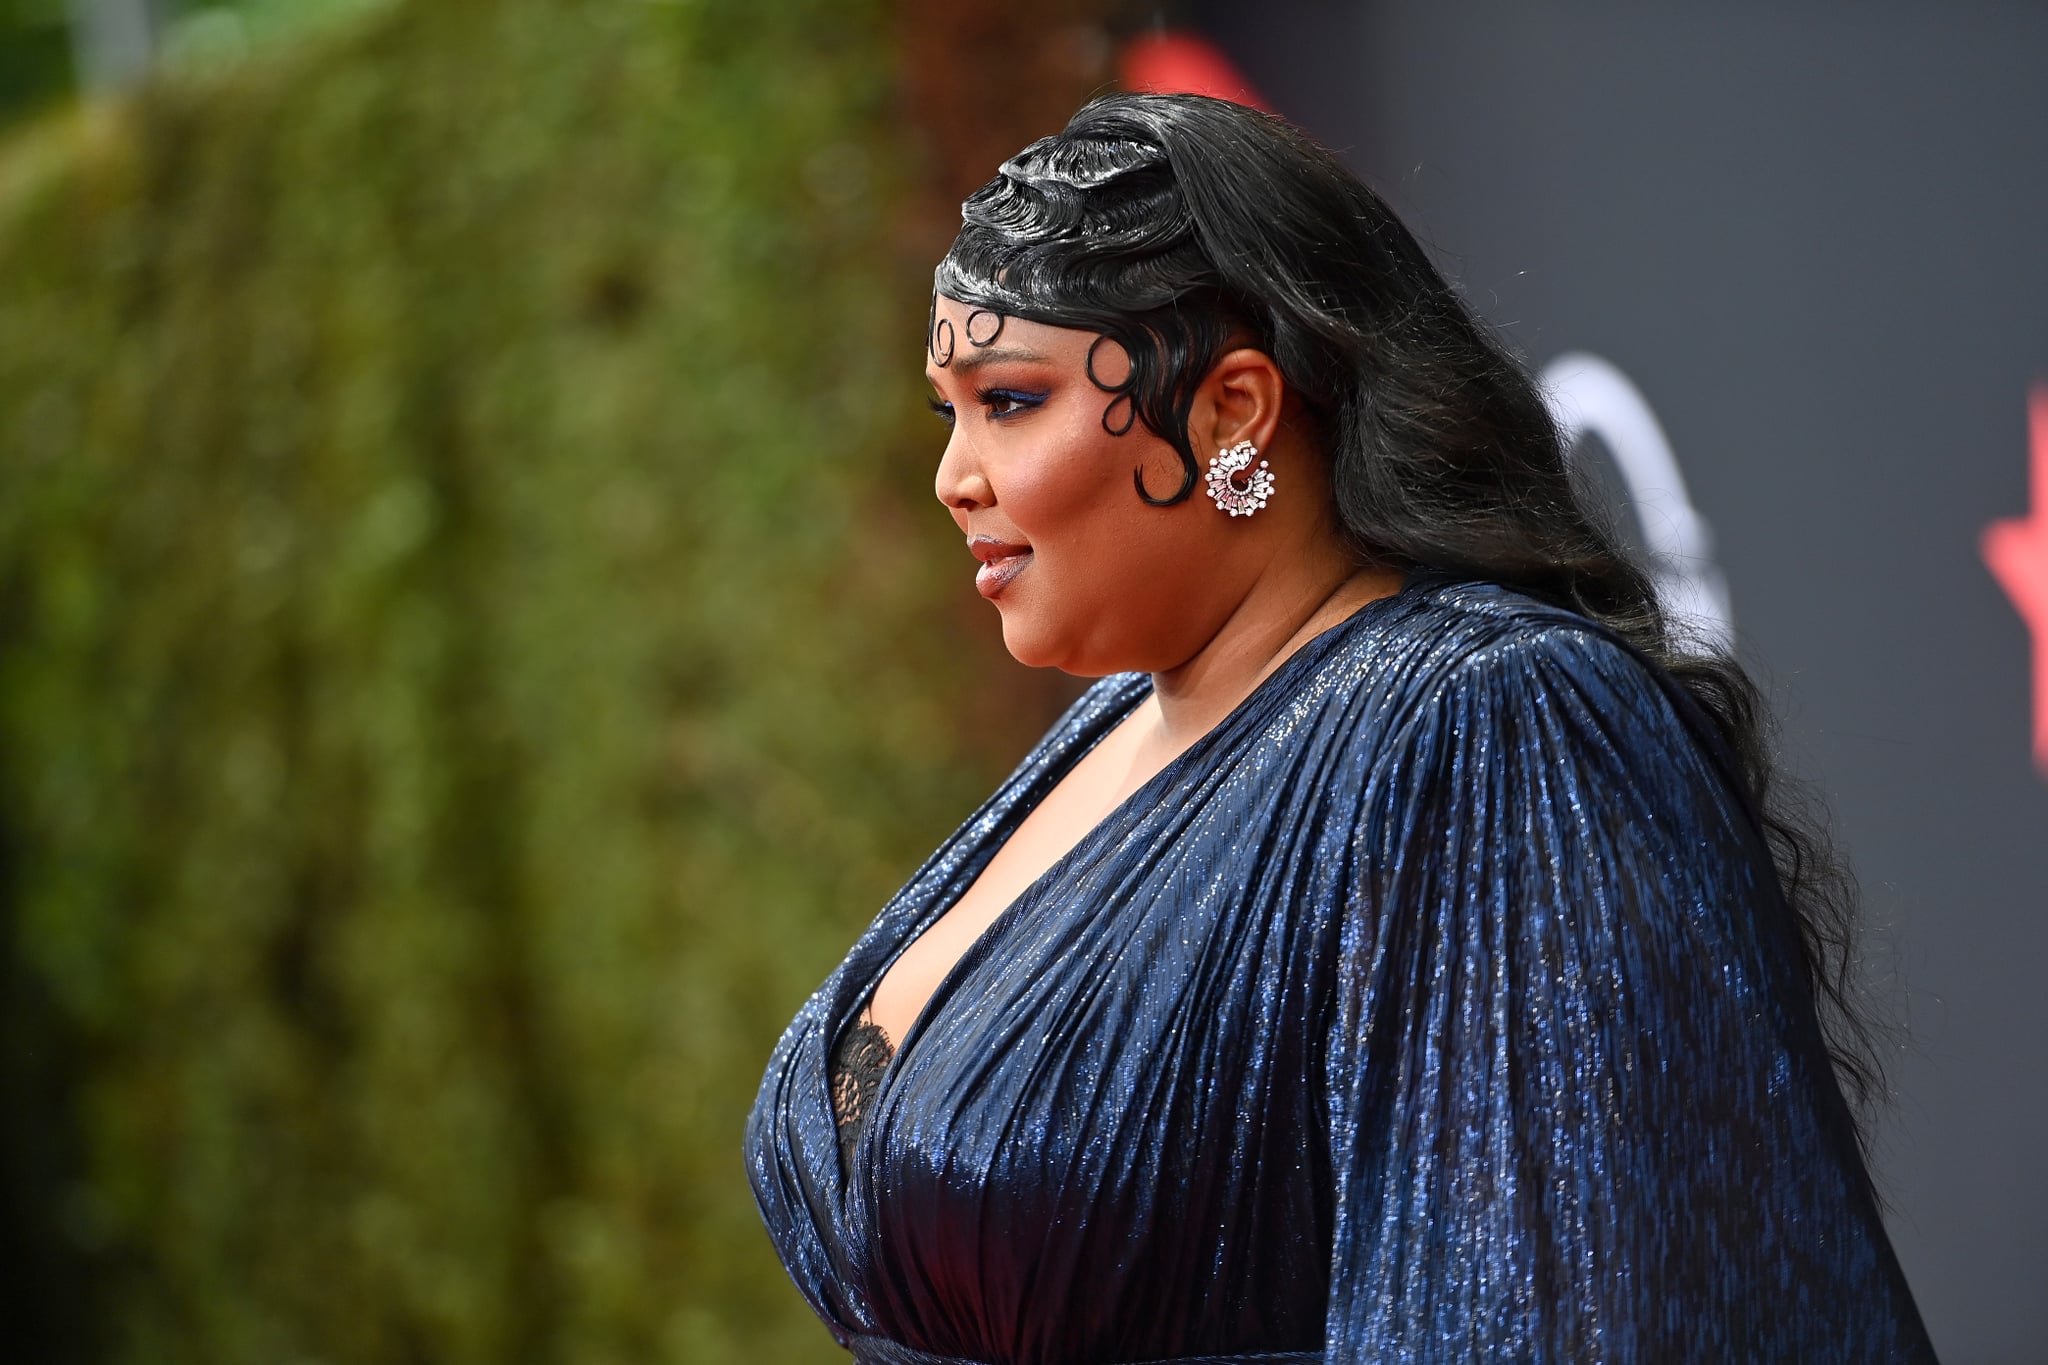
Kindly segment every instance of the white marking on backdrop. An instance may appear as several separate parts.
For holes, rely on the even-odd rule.
[[[1628,493],[1628,505],[1637,522],[1659,596],[1676,625],[1724,648],[1732,643],[1732,613],[1725,577],[1713,559],[1711,530],[1690,501],[1674,451],[1645,397],[1613,363],[1587,352],[1568,352],[1550,361],[1538,377],[1569,452],[1586,434],[1597,435],[1612,455]]]

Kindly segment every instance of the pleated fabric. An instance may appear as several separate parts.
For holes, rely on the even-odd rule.
[[[857,1360],[909,1365],[1090,1365],[1154,1361],[1925,1362],[1934,1356],[1884,1231],[1798,963],[1797,929],[1717,742],[1683,689],[1599,626],[1494,586],[1423,575],[1300,648],[1221,723],[1127,800],[1004,911],[945,978],[889,1062],[860,1142],[843,1161],[828,1095],[828,1057],[895,956],[958,898],[1020,820],[1151,688],[1144,675],[1115,675],[1094,685],[889,903],[780,1039],[746,1130],[748,1172],[770,1235],[799,1292]]]

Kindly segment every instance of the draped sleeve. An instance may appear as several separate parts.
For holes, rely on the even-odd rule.
[[[1885,1238],[1799,965],[1796,931],[1747,808],[1731,787],[1699,713],[1668,677],[1592,627],[1551,623],[1486,643],[1443,671],[1372,763],[1360,797],[1325,1059],[1335,1218],[1325,1346],[1329,1361],[1914,1360],[1911,1305]]]

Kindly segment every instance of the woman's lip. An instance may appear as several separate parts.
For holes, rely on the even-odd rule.
[[[1031,548],[1027,543],[1009,542],[987,535],[969,536],[967,543],[971,554],[985,563],[1029,552]]]
[[[981,595],[991,599],[1001,593],[1016,576],[1029,566],[1033,556],[1031,551],[1025,550],[1019,553],[990,560],[983,563],[976,573],[975,584]]]

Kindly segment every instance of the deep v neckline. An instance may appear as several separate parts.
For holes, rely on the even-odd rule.
[[[962,975],[973,968],[1026,905],[1035,902],[1048,882],[1097,841],[1103,831],[1124,817],[1131,806],[1217,735],[1237,713],[1236,709],[1105,814],[1007,903],[960,953],[936,983],[900,1040],[892,1040],[876,1025],[874,1031],[893,1046],[866,1099],[851,1152],[865,1145],[896,1075]],[[867,975],[858,992],[834,1021],[824,1052],[827,1105],[837,1127],[837,1112],[831,1108],[832,1067],[844,1038],[862,1025],[875,991],[901,956],[958,905],[1035,807],[1153,694],[1149,677],[1130,683],[1131,694],[1105,718],[1096,734],[1076,743],[1055,773],[1036,775],[1044,784],[1027,808],[1025,792],[1012,792],[998,828],[990,833],[985,854],[896,944]],[[851,1171],[842,1158],[841,1183],[851,1186]]]
[[[1042,784],[1035,800],[1013,802],[971,874],[958,879],[955,892],[898,944],[885,963],[865,981],[849,1028],[864,1022],[875,1028],[894,1054],[906,1047],[931,1004],[953,973],[953,968],[975,956],[995,928],[1021,906],[1036,900],[1046,883],[1092,842],[1099,832],[1126,815],[1133,802],[1189,751],[1173,754],[1156,771],[1081,830],[1068,847],[1020,887],[965,944],[936,982],[900,1039],[892,1039],[868,1013],[877,992],[903,957],[955,913],[1036,812],[1127,724],[1154,694],[1152,683],[1142,678],[1132,683],[1130,697],[1110,704],[1093,736],[1077,744],[1054,775],[1039,775]],[[1188,745],[1191,751],[1219,727],[1220,723]]]
[[[869,1013],[875,994],[902,957],[958,908],[1035,809],[1131,718],[1154,692],[1148,679],[1132,683],[1130,697],[1111,704],[1093,736],[1077,743],[1055,775],[1037,774],[1042,789],[1027,809],[1021,796],[1012,799],[985,853],[970,873],[957,879],[954,891],[916,925],[865,979],[860,992],[843,1011],[825,1049],[828,1104],[839,1140],[843,1175],[874,1117],[895,1066],[957,974],[978,959],[1000,925],[1039,895],[1043,885],[1185,753],[1174,755],[1154,774],[1104,814],[1025,886],[966,944],[931,989],[900,1040],[892,1040]],[[1198,746],[1220,723],[1188,747]],[[852,1107],[842,1114],[841,1097]]]
[[[1027,908],[1038,901],[1049,884],[1099,845],[1107,831],[1127,826],[1140,802],[1156,803],[1159,793],[1232,735],[1264,700],[1274,695],[1281,683],[1322,660],[1346,634],[1406,597],[1418,584],[1418,575],[1410,574],[1399,590],[1365,603],[1300,646],[1246,694],[1227,714],[1104,815],[1023,889],[971,940],[938,981],[887,1058],[869,1096],[851,1151],[856,1154],[870,1142],[882,1109],[920,1039],[950,999],[960,980],[974,969]],[[1150,678],[1139,674],[1121,705],[1114,702],[1096,734],[1076,743],[1054,772],[1035,775],[1044,784],[1028,807],[1024,791],[1012,792],[998,828],[987,835],[988,849],[937,903],[904,933],[830,1019],[820,1062],[827,1112],[837,1131],[837,1114],[831,1103],[833,1061],[846,1034],[860,1025],[877,987],[901,956],[959,904],[1029,814],[1155,691]],[[839,1173],[843,1191],[852,1185],[852,1170],[843,1159]]]

